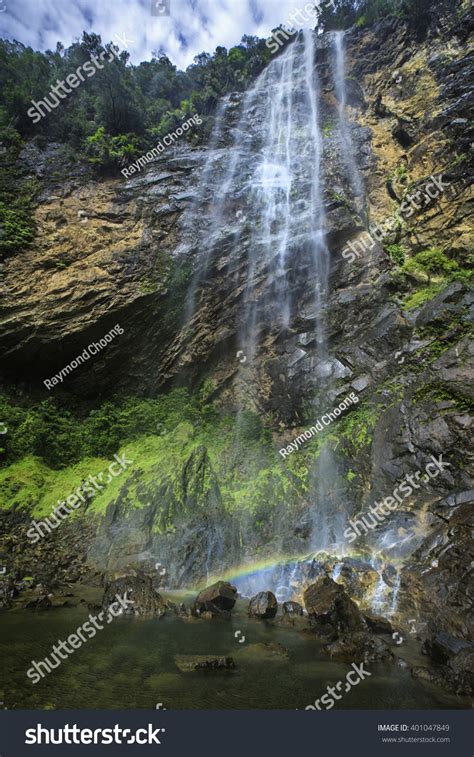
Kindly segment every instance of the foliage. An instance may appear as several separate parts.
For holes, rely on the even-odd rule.
[[[399,244],[390,244],[392,245],[387,245],[384,249],[390,257],[394,263],[399,266],[403,266],[405,259],[405,253],[403,247]]]
[[[0,415],[9,432],[1,438],[5,448],[4,463],[8,463],[30,454],[40,458],[52,468],[60,468],[75,463],[84,457],[94,456],[111,457],[125,441],[134,439],[143,434],[157,433],[157,427],[171,427],[184,420],[194,420],[199,417],[198,403],[190,397],[185,389],[177,389],[156,399],[141,399],[119,398],[115,401],[109,401],[84,416],[79,412],[73,413],[50,398],[38,404],[25,407],[13,404],[5,395],[0,395]],[[203,403],[201,410],[206,407]]]
[[[416,254],[416,255],[404,263],[402,270],[403,272],[415,275],[420,275],[428,280],[428,283],[431,284],[432,275],[436,275],[440,276],[460,271],[460,267],[456,261],[450,260],[440,248],[432,248]]]
[[[240,437],[243,441],[257,441],[261,438],[263,431],[263,426],[260,415],[249,410],[244,410],[241,414],[238,423],[238,429]]]
[[[26,178],[16,171],[13,162],[3,169],[0,175],[0,257],[5,257],[21,250],[31,245],[34,239],[36,228],[32,207],[33,200],[38,189],[38,183],[36,179]],[[19,148],[13,137],[10,141],[10,149],[14,151]]]
[[[444,287],[444,283],[436,283],[418,290],[414,292],[405,299],[403,306],[405,310],[413,310],[420,307],[434,298]]]
[[[459,269],[459,265],[455,261],[448,258],[440,248],[432,248],[417,254],[409,261],[405,264],[404,269],[408,271],[411,270],[410,266],[413,266],[413,270],[421,270],[427,272],[427,274],[437,274],[450,273]]]
[[[244,89],[254,77],[261,72],[271,57],[264,41],[247,35],[243,37],[241,43],[228,51],[223,47],[218,47],[213,55],[201,53],[185,71],[179,71],[162,52],[154,53],[152,59],[135,66],[129,63],[129,54],[111,43],[103,44],[100,35],[85,33],[67,49],[59,42],[55,51],[38,52],[15,41],[0,40],[0,77],[2,84],[0,95],[0,139],[8,144],[27,138],[43,136],[49,140],[70,144],[81,154],[86,154],[97,166],[104,168],[115,166],[122,160],[147,151],[156,144],[157,140],[196,112],[204,116],[212,115],[220,97],[231,91]],[[102,68],[93,68],[93,75],[87,74],[77,89],[71,90],[49,114],[41,104],[43,117],[35,123],[26,112],[41,100],[55,98],[50,89],[81,67],[102,54]],[[194,138],[190,130],[186,138]]]
[[[447,0],[334,0],[331,4],[323,6],[320,11],[319,22],[320,28],[325,31],[341,29],[346,29],[355,24],[358,27],[366,26],[388,17],[397,17],[402,19],[419,31],[424,31],[429,23],[431,15],[437,8],[448,5]]]
[[[26,247],[30,245],[34,238],[35,229],[30,213],[27,208],[19,207],[8,207],[5,202],[0,201],[0,252],[6,255]]]
[[[420,307],[434,297],[452,281],[460,281],[468,285],[472,280],[473,273],[472,269],[464,268],[457,262],[451,259],[439,248],[432,248],[421,252],[405,262],[401,269],[402,273],[411,275],[425,285],[405,298],[404,307],[408,310]]]
[[[85,151],[91,163],[104,168],[120,167],[128,164],[133,161],[135,157],[141,154],[141,150],[136,136],[132,134],[126,135],[111,136],[105,132],[105,128],[101,125],[94,134],[86,138],[86,147]]]

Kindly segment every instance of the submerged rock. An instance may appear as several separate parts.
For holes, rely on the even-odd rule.
[[[205,655],[176,655],[174,659],[177,666],[181,672],[191,672],[199,670],[235,670],[236,666],[233,658],[229,656],[221,657],[212,657]]]
[[[204,660],[196,663],[194,667],[195,670],[234,670],[236,666],[234,660],[230,657],[225,657],[223,658],[216,658],[208,660]]]
[[[137,571],[132,574],[119,577],[106,583],[102,603],[103,610],[107,610],[116,601],[118,596],[134,602],[122,609],[122,615],[155,615],[162,617],[166,611],[166,603],[153,587],[151,578],[143,573]]]
[[[309,616],[311,625],[314,631],[326,638],[337,638],[340,631],[360,631],[367,628],[362,614],[356,604],[347,594],[342,586],[336,583],[330,578],[322,575],[316,582],[308,587],[304,593],[304,603]]]
[[[237,596],[237,589],[229,583],[224,581],[219,581],[202,590],[198,595],[194,603],[194,612],[199,615],[208,612],[214,615],[225,615],[232,610],[235,604]]]
[[[240,651],[245,654],[249,653],[254,654],[257,656],[263,655],[269,659],[282,658],[288,658],[289,654],[288,649],[278,642],[259,642],[261,643],[250,644]]]
[[[393,658],[393,654],[385,642],[368,632],[363,631],[345,635],[339,639],[327,646],[325,650],[331,657],[341,661],[352,662],[378,662],[388,660]]]
[[[256,617],[260,619],[271,619],[276,616],[278,608],[278,603],[274,594],[270,591],[263,591],[252,597],[249,603],[248,612],[249,617]]]
[[[48,595],[44,594],[28,601],[25,606],[26,609],[40,610],[44,610],[52,608],[52,602]]]

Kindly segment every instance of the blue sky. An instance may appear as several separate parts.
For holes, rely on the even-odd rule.
[[[150,59],[152,52],[162,48],[179,68],[184,68],[192,62],[195,55],[203,51],[213,52],[218,44],[229,48],[239,42],[244,33],[267,38],[273,28],[289,21],[289,15],[296,9],[303,9],[309,0],[170,0],[170,16],[152,16],[151,11],[152,0],[0,0],[0,36],[11,40],[15,39],[36,49],[54,49],[58,40],[67,46],[85,30],[100,33],[104,42],[113,41],[123,48],[118,38],[124,40],[134,63]]]

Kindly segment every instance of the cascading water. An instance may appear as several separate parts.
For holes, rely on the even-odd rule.
[[[317,38],[311,30],[304,30],[282,53],[273,59],[244,96],[237,116],[232,95],[224,101],[218,113],[211,147],[203,171],[197,201],[188,213],[188,227],[201,230],[189,246],[199,261],[187,298],[188,329],[194,329],[204,291],[215,270],[224,271],[232,300],[238,303],[236,329],[239,351],[243,356],[235,384],[241,407],[237,414],[237,445],[239,441],[239,418],[243,408],[259,409],[258,359],[268,333],[289,336],[300,305],[295,296],[297,279],[304,271],[312,296],[313,350],[310,364],[321,386],[312,410],[315,420],[331,408],[334,395],[335,361],[328,348],[327,321],[330,257],[326,234],[325,142],[321,123],[323,104],[318,68],[315,64]],[[348,549],[343,536],[352,507],[346,481],[339,473],[333,450],[327,445],[322,448],[312,472],[312,490],[310,512],[311,533],[307,550],[330,553],[342,557]],[[363,183],[354,156],[355,151],[347,118],[344,35],[334,33],[329,70],[338,106],[328,114],[338,123],[337,138],[341,173],[356,210],[362,209],[364,196]],[[298,596],[298,586],[318,574],[312,557],[258,570],[235,582],[245,595],[268,587],[278,592],[280,600]],[[213,571],[216,534],[210,534],[206,570]],[[385,600],[382,584],[375,588],[377,606]],[[223,127],[227,118],[233,119],[229,142]],[[240,523],[241,547],[245,548],[245,523]],[[343,564],[335,559],[334,573],[338,578]]]
[[[338,122],[341,147],[346,170],[348,183],[353,193],[356,207],[360,212],[364,203],[364,188],[362,178],[355,157],[355,149],[347,116],[347,100],[345,54],[344,39],[344,31],[335,31],[334,36],[334,58],[333,71],[336,97],[338,102]]]
[[[200,243],[193,246],[205,250],[188,295],[188,316],[198,309],[197,298],[207,270],[218,247],[220,256],[224,250],[235,261],[240,251],[245,250],[245,267],[234,271],[230,260],[229,267],[242,294],[237,329],[239,344],[249,361],[257,353],[261,329],[259,318],[265,314],[266,325],[275,330],[288,328],[292,315],[291,288],[288,274],[298,260],[308,268],[308,278],[313,288],[317,311],[315,321],[319,345],[325,342],[324,318],[320,317],[327,286],[329,255],[324,233],[324,207],[321,176],[322,141],[318,112],[319,86],[314,61],[314,34],[306,30],[283,53],[272,61],[244,97],[238,122],[232,131],[232,144],[224,150],[212,150],[204,169],[200,192],[200,204],[187,213],[199,218]],[[223,127],[221,112],[216,129]]]

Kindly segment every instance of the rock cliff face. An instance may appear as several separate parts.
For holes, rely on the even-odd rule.
[[[20,155],[21,171],[38,179],[36,245],[5,262],[5,287],[0,344],[5,354],[4,385],[19,379],[23,394],[43,398],[49,394],[42,383],[118,323],[126,332],[88,365],[72,373],[55,394],[66,402],[72,396],[95,404],[116,390],[136,395],[161,393],[183,384],[195,391],[206,381],[212,382],[211,396],[221,413],[236,415],[236,434],[229,433],[222,448],[189,424],[179,429],[166,472],[160,466],[161,447],[149,449],[157,464],[147,469],[142,459],[107,504],[105,516],[94,515],[94,536],[88,539],[87,565],[100,571],[136,567],[152,570],[158,557],[167,568],[166,582],[173,586],[190,585],[246,562],[259,562],[282,554],[305,555],[314,549],[319,514],[332,509],[354,516],[391,494],[401,479],[424,469],[433,456],[446,462],[441,472],[357,544],[367,562],[384,549],[400,571],[399,612],[402,618],[416,617],[430,629],[467,637],[470,607],[467,582],[473,556],[469,551],[473,499],[469,444],[472,356],[468,325],[473,303],[467,276],[472,239],[470,223],[472,129],[468,109],[473,50],[468,44],[473,15],[465,10],[441,20],[421,41],[402,23],[393,20],[345,33],[344,85],[347,121],[341,139],[334,34],[320,40],[310,63],[319,74],[322,153],[322,196],[329,254],[327,297],[315,305],[312,270],[304,242],[296,242],[284,273],[291,313],[285,327],[274,316],[279,283],[267,275],[268,259],[249,267],[255,231],[245,175],[235,176],[235,189],[220,197],[231,147],[242,128],[242,108],[248,108],[258,141],[260,110],[234,94],[227,99],[210,146],[172,148],[133,178],[94,179],[86,168],[69,162],[58,144],[42,150],[30,143]],[[283,460],[277,452],[353,391],[360,402],[323,437]],[[236,444],[242,412],[256,413],[272,441],[268,451],[256,453],[253,442]],[[248,307],[249,278],[252,282],[252,333],[258,334],[258,349],[253,355],[237,354],[242,345],[241,313]],[[340,139],[351,146],[352,170],[366,188],[362,200],[348,180],[347,154]],[[438,270],[426,266],[419,254],[428,251],[441,259]],[[386,228],[378,241],[368,241],[368,223]],[[317,321],[324,319],[326,352],[321,350]],[[26,561],[34,561],[37,547],[29,546]]]

